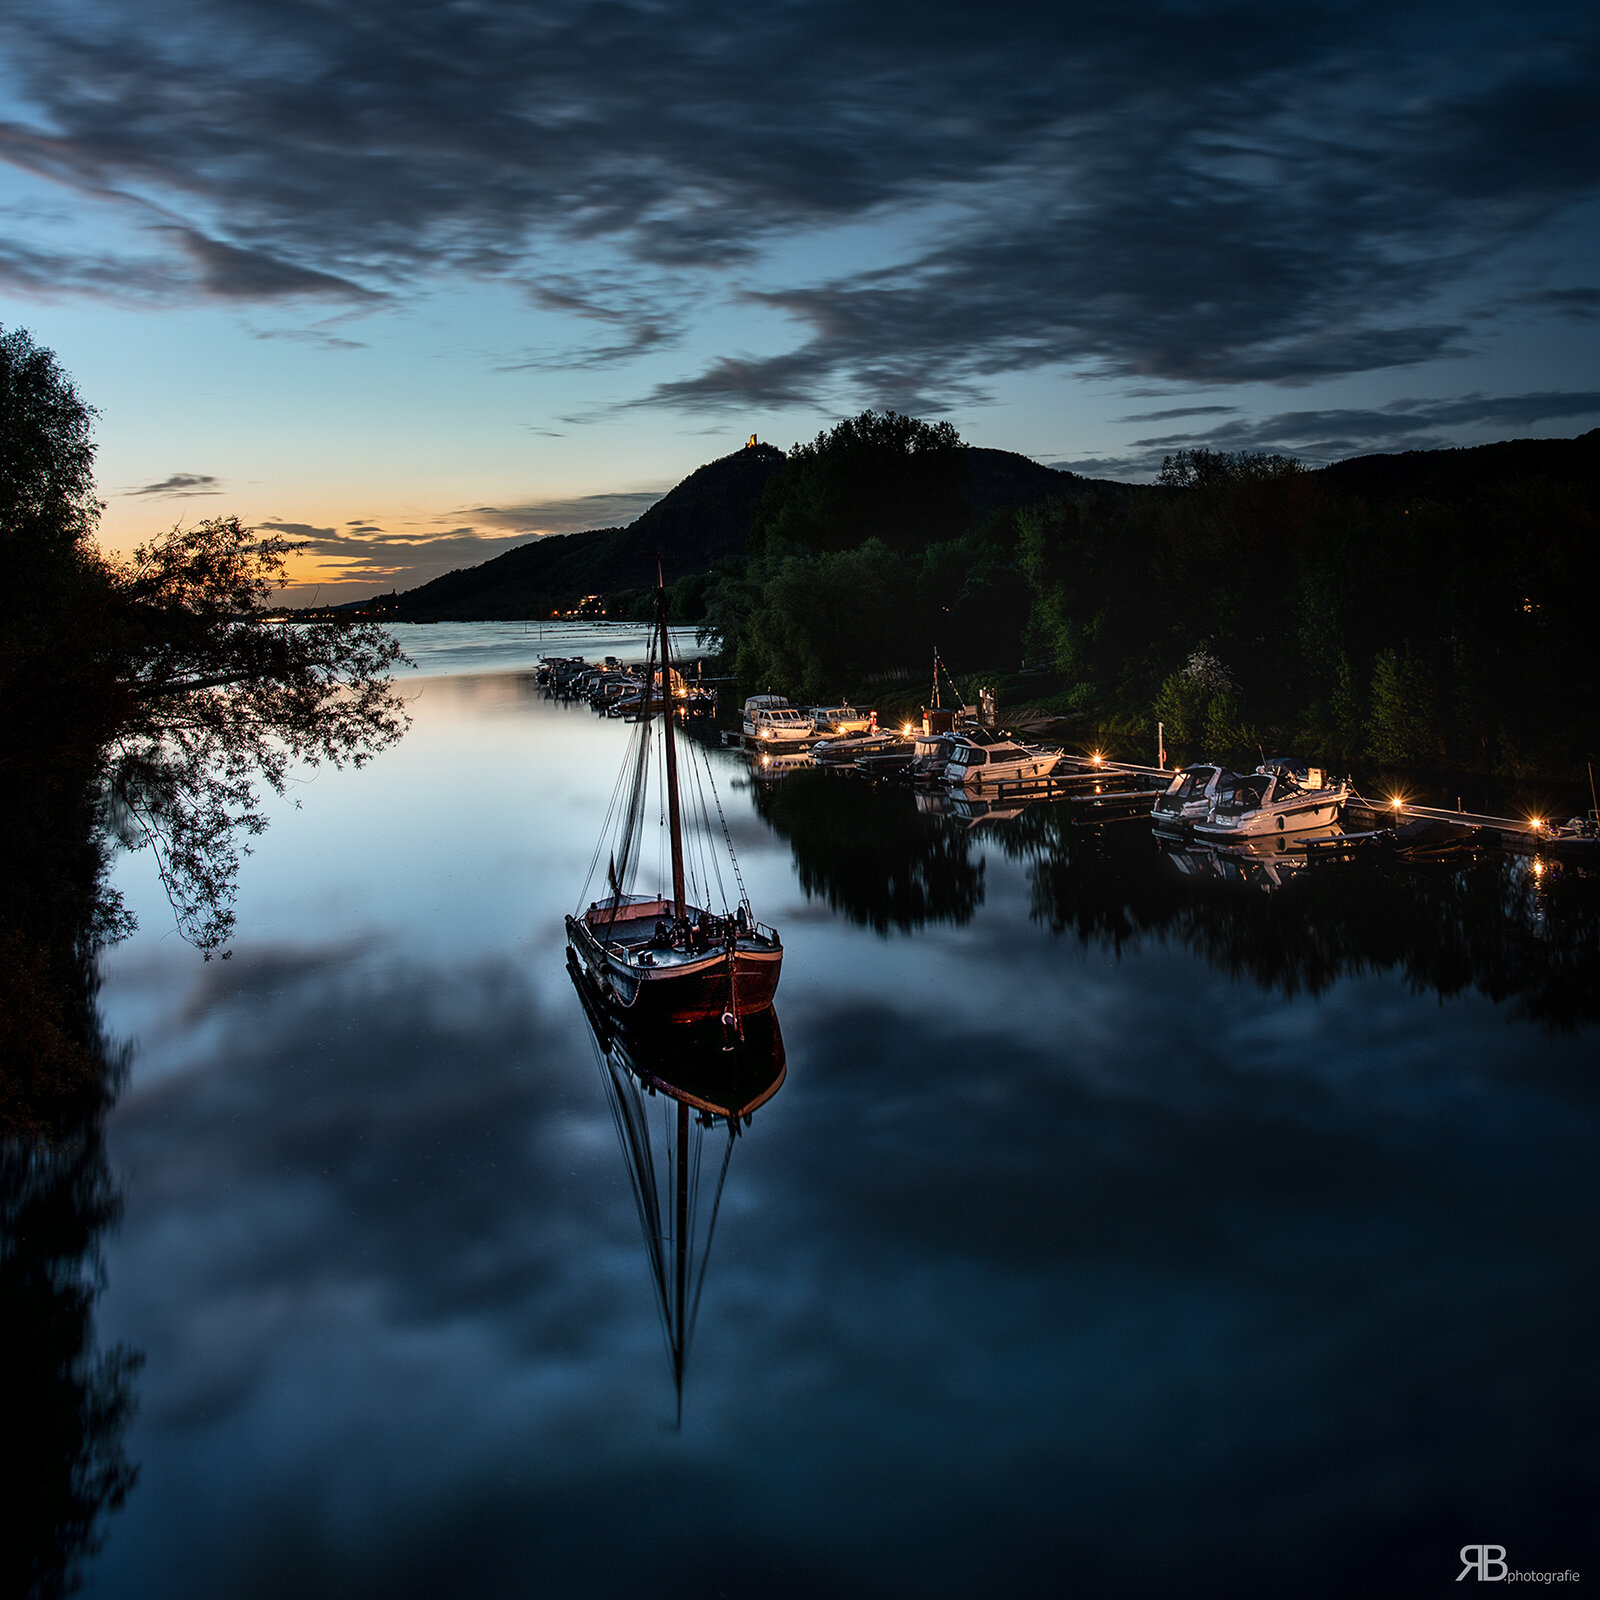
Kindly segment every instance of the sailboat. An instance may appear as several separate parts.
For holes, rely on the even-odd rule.
[[[690,742],[685,783],[680,777],[675,711],[679,680],[672,670],[666,599],[658,564],[657,618],[644,680],[671,686],[665,696],[648,697],[634,724],[633,737],[576,911],[565,918],[569,945],[608,1007],[639,1022],[682,1023],[716,1017],[732,1031],[771,1005],[779,980],[783,950],[777,930],[756,921],[744,887],[706,753]],[[671,882],[648,893],[635,892],[655,765],[652,758],[657,741]],[[737,901],[730,913],[720,859],[724,851],[731,863]],[[604,857],[606,893],[582,906]],[[712,838],[711,809],[721,825],[721,846]],[[720,912],[708,908],[714,892],[723,903]]]
[[[735,1142],[758,1110],[777,1094],[787,1074],[783,1040],[773,1008],[749,1019],[738,1042],[729,1047],[715,1022],[674,1030],[636,1032],[615,1016],[576,957],[569,951],[568,969],[584,1006],[597,1048],[601,1076],[631,1181],[670,1362],[680,1422],[685,1373],[718,1214]]]

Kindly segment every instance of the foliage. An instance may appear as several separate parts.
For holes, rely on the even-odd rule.
[[[282,793],[294,764],[359,764],[399,736],[407,722],[388,675],[402,658],[396,642],[375,623],[294,628],[268,616],[268,602],[283,579],[288,544],[257,538],[232,517],[175,529],[121,562],[102,555],[92,543],[99,507],[92,494],[92,414],[50,356],[20,330],[0,335],[0,548],[26,581],[0,622],[0,773],[33,829],[55,814],[76,817],[86,806],[124,842],[154,844],[182,932],[209,955],[222,946],[232,925],[232,884],[245,841],[264,826],[257,785]]]
[[[769,481],[757,506],[750,544],[754,552],[769,544],[823,551],[857,547],[871,539],[902,553],[965,532],[967,520],[962,471],[962,442],[950,423],[931,424],[892,412],[868,410],[820,434],[809,444],[797,444]]]
[[[969,663],[1016,660],[1027,603],[1027,582],[1016,560],[1016,528],[1004,515],[972,528],[965,493],[965,447],[950,424],[932,425],[889,412],[866,411],[796,448],[770,480],[757,509],[747,561],[722,567],[705,589],[701,642],[716,640],[741,681],[819,698],[857,691],[915,666],[920,674],[939,641],[961,637]]]
[[[1267,741],[1326,761],[1449,764],[1506,772],[1571,772],[1596,745],[1589,596],[1600,587],[1598,436],[1489,450],[1423,453],[1404,471],[1390,457],[1313,472],[1284,456],[1191,449],[1166,458],[1160,483],[1142,489],[1062,476],[1062,493],[972,527],[956,479],[942,477],[965,449],[950,431],[867,412],[798,449],[766,486],[749,562],[725,566],[707,589],[703,637],[720,639],[729,663],[746,683],[804,694],[870,691],[894,666],[919,672],[934,644],[960,669],[1004,670],[1021,658],[1050,675],[1046,702],[1091,724],[1147,737],[1160,719],[1180,755],[1248,753]],[[1223,683],[1196,652],[1226,669]]]

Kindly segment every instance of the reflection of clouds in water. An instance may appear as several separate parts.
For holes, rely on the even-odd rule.
[[[145,1474],[97,1572],[104,1595],[701,1594],[1058,1594],[1065,1567],[1086,1593],[1201,1593],[1354,1592],[1365,1559],[1394,1586],[1428,1574],[1460,1522],[1506,1530],[1571,1565],[1572,1494],[1587,1483],[1574,1439],[1593,1436],[1594,1103],[1584,1037],[1546,1039],[1475,995],[1441,1002],[1387,975],[1334,978],[1320,996],[1266,991],[1163,930],[1164,900],[1132,906],[1136,937],[1054,935],[1034,920],[1037,858],[1012,859],[999,835],[974,836],[986,869],[972,918],[899,935],[787,913],[782,1013],[790,1076],[733,1159],[686,1384],[684,1433],[664,1432],[673,1404],[636,1215],[584,1020],[560,960],[560,924],[623,751],[622,728],[490,680],[429,680],[414,733],[369,774],[331,776],[252,860],[235,960],[206,967],[143,935],[109,962],[108,1014],[144,1047],[112,1135],[129,1202],[99,1331],[150,1352],[131,1447]],[[790,848],[722,787],[757,906],[802,901]],[[1050,904],[1125,914],[1069,879]]]
[[[1171,951],[1112,965],[1040,940],[1011,979],[1040,1009],[1011,1017],[982,969],[969,990],[918,1006],[863,1002],[787,1024],[792,1078],[735,1161],[689,1374],[684,1435],[659,1432],[671,1408],[635,1218],[579,1008],[537,1004],[525,974],[505,964],[428,971],[355,954],[207,969],[203,1010],[221,1030],[214,1066],[150,1082],[126,1100],[114,1133],[131,1219],[112,1260],[114,1335],[151,1350],[136,1444],[147,1478],[107,1570],[111,1593],[140,1593],[128,1562],[165,1573],[164,1593],[226,1592],[310,1562],[314,1594],[359,1571],[363,1593],[409,1592],[386,1562],[471,1573],[474,1592],[520,1592],[537,1575],[569,1592],[703,1592],[708,1570],[769,1582],[774,1564],[830,1595],[912,1579],[920,1593],[953,1593],[1005,1571],[1020,1592],[1047,1592],[1058,1539],[1069,1537],[1086,1565],[1157,1593],[1165,1541],[1242,1572],[1286,1570],[1288,1531],[1313,1540],[1463,1502],[1517,1520],[1523,1457],[1569,1409],[1588,1345],[1566,1237],[1544,1218],[1595,1219],[1591,1108],[1545,1090],[1497,1097],[1510,1123],[1483,1116],[1491,1079],[1467,1045],[1486,1008],[1454,1004],[1422,1024],[1357,983],[1316,1007],[1358,1069],[1329,1074],[1287,1005],[1238,990]],[[650,1538],[690,1527],[710,1503],[741,1532],[725,1555],[658,1567]],[[1066,955],[1103,1010],[1103,1032],[1080,1041],[1048,982]],[[192,1590],[173,1579],[176,1548],[207,1553]],[[1240,1502],[1261,1522],[1254,1552],[1232,1550]],[[1535,1048],[1512,1032],[1500,1074]]]

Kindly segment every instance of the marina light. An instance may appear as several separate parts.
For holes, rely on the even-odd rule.
[[[1405,802],[1402,797],[1396,796],[1392,796],[1390,803],[1392,809],[1397,813],[1403,810]]]
[[[1105,758],[1102,752],[1098,751],[1093,751],[1090,757],[1091,763],[1098,766],[1104,764]]]
[[[909,722],[903,725],[903,734],[909,737],[912,733],[912,726]]]

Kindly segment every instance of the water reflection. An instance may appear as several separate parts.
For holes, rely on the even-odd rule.
[[[969,922],[984,901],[984,850],[992,848],[1031,867],[1032,918],[1054,932],[1117,951],[1147,940],[1176,941],[1218,969],[1276,992],[1321,994],[1344,975],[1400,971],[1414,988],[1448,996],[1474,990],[1545,1026],[1568,1030],[1600,1017],[1600,877],[1494,849],[1473,848],[1428,861],[1380,851],[1339,853],[1334,835],[1264,840],[1255,851],[1163,844],[1142,821],[1078,826],[1069,803],[981,811],[972,801],[813,770],[755,790],[756,808],[789,843],[804,893],[880,932]]]
[[[770,1008],[745,1018],[739,1039],[726,1039],[720,1020],[663,1027],[646,1034],[629,1030],[612,1016],[569,950],[568,971],[592,1030],[606,1093],[631,1182],[672,1371],[678,1419],[681,1425],[684,1377],[721,1201],[736,1140],[758,1110],[779,1091],[787,1071],[783,1043],[775,1012]],[[651,1100],[659,1100],[659,1112],[652,1114]]]
[[[1594,983],[1600,947],[1600,881],[1578,872],[1543,869],[1526,857],[1490,850],[1465,861],[1413,862],[1380,853],[1342,861],[1304,861],[1304,852],[1287,851],[1280,869],[1271,853],[1250,864],[1228,859],[1237,877],[1186,870],[1163,853],[1143,828],[1077,829],[1058,808],[1038,808],[1000,838],[1007,853],[1032,862],[1032,915],[1054,931],[1120,949],[1147,938],[1175,940],[1221,970],[1279,992],[1321,994],[1343,976],[1399,970],[1414,989],[1450,996],[1474,990],[1552,1028],[1571,1029],[1600,1017],[1600,992]]]
[[[0,1515],[8,1531],[0,1544],[0,1594],[50,1597],[75,1591],[83,1560],[101,1547],[107,1515],[121,1507],[138,1475],[123,1448],[123,1432],[135,1405],[132,1381],[142,1358],[125,1348],[97,1349],[94,1312],[104,1281],[101,1244],[120,1214],[121,1198],[107,1160],[103,1124],[125,1076],[125,1053],[108,1048],[95,1005],[94,964],[102,928],[115,920],[112,907],[54,860],[12,863],[8,877],[33,877],[34,897],[10,902],[0,932],[5,981],[0,1003],[0,1363],[0,1433]],[[97,852],[80,838],[76,855],[96,882]]]
[[[884,934],[890,930],[911,931],[931,923],[967,924],[983,901],[983,862],[974,858],[970,836],[938,816],[919,811],[915,794],[907,787],[867,782],[813,768],[792,772],[782,784],[755,786],[756,810],[790,844],[802,889],[852,920]]]

